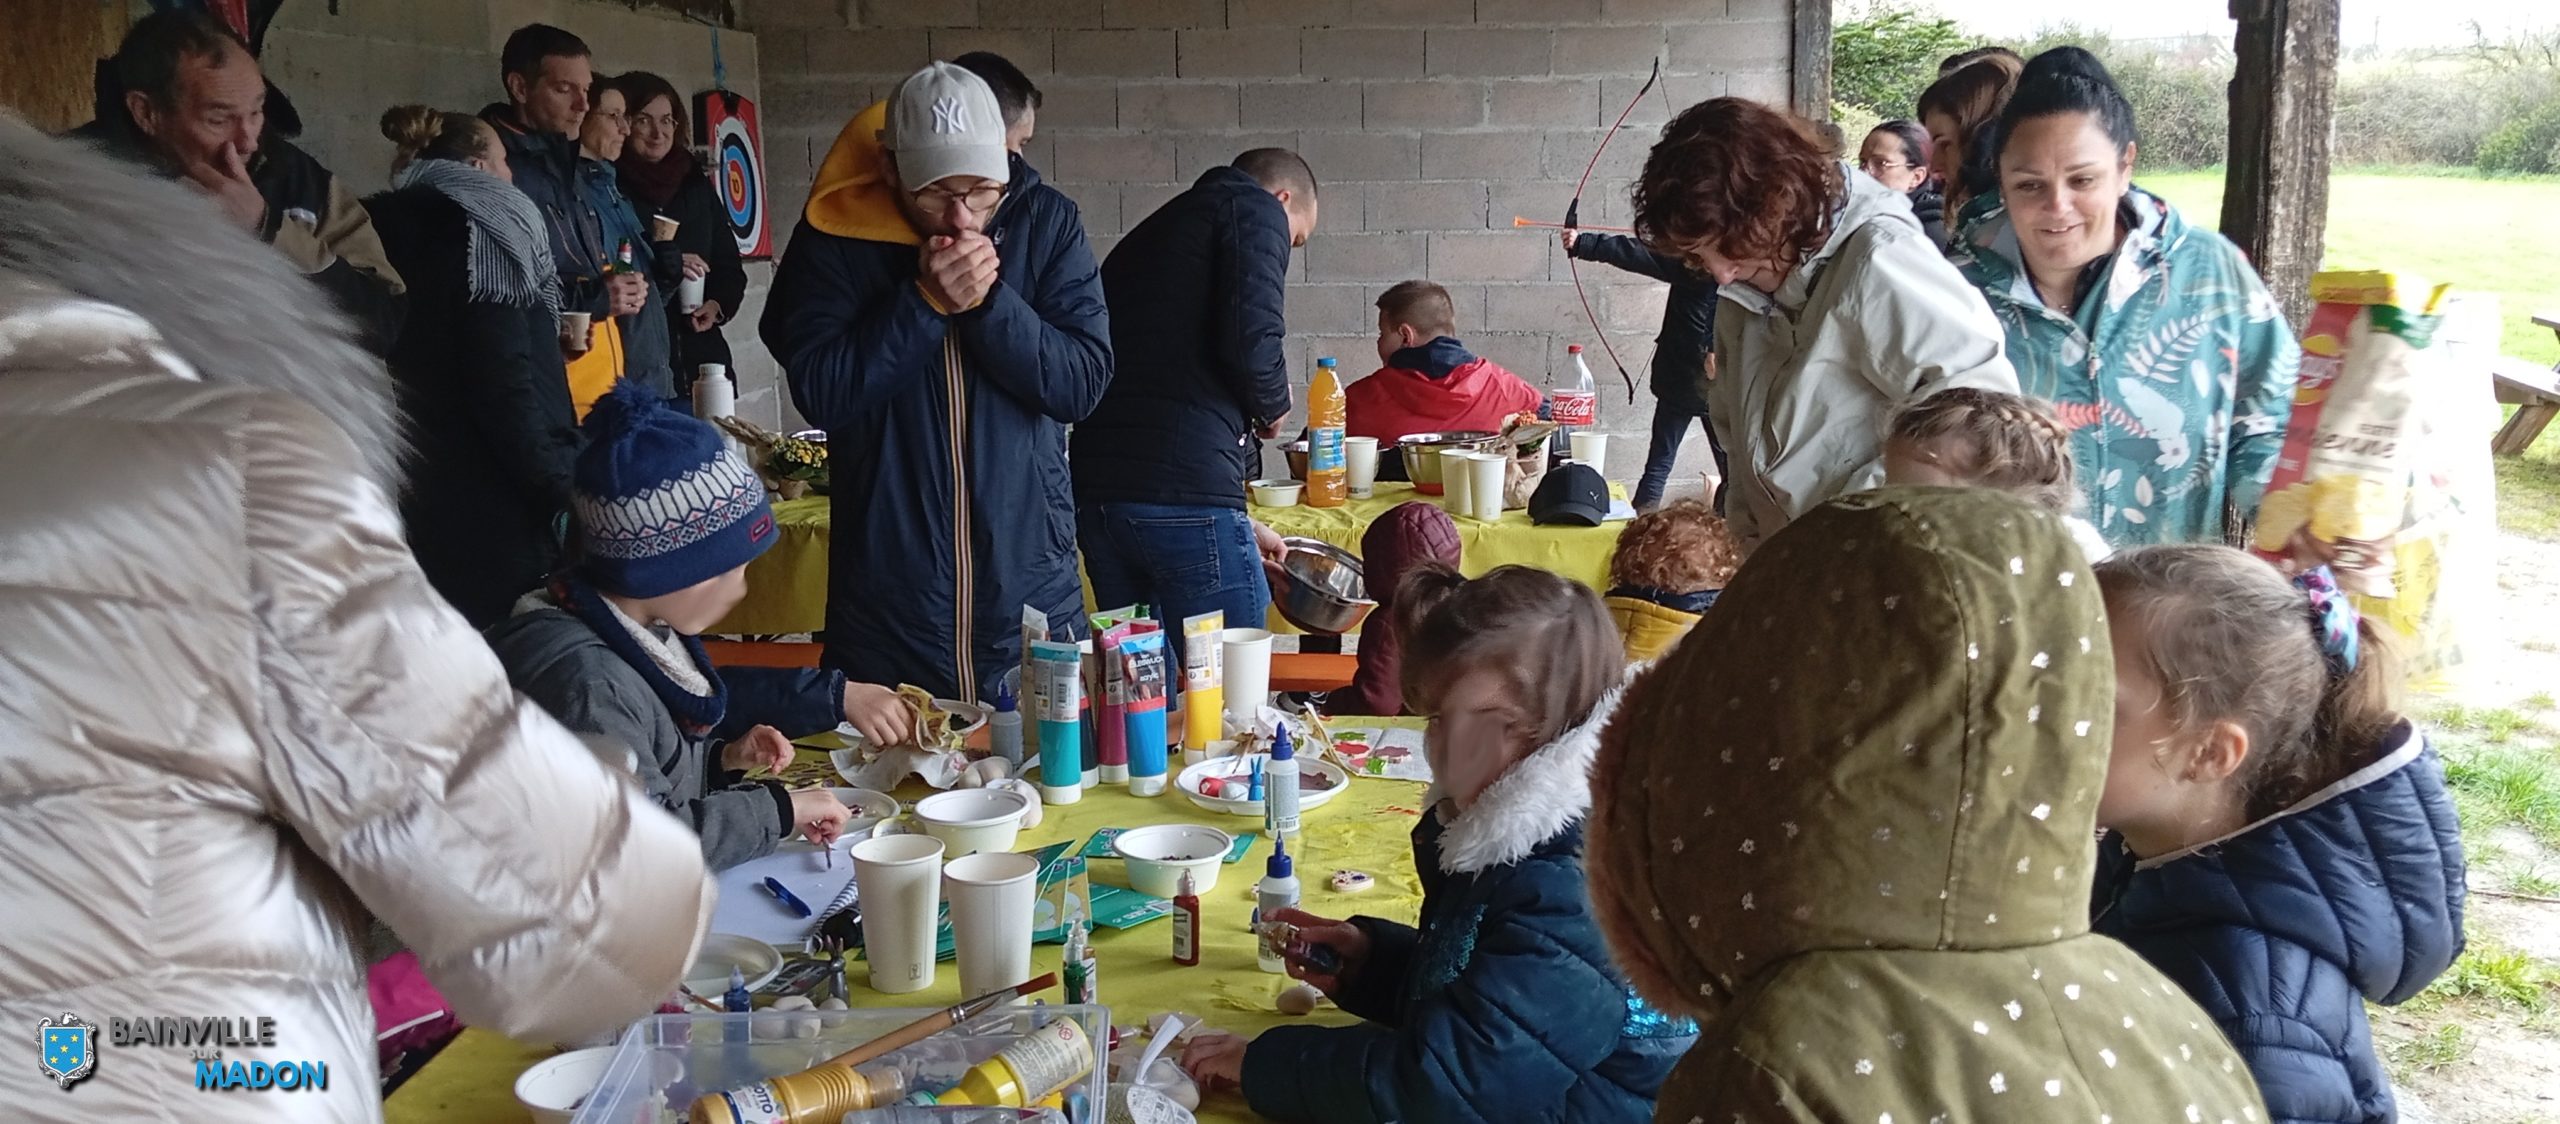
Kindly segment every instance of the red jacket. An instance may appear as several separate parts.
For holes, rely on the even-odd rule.
[[[1404,349],[1392,357],[1397,362],[1351,384],[1346,390],[1349,436],[1374,437],[1387,444],[1409,434],[1463,430],[1498,431],[1512,415],[1538,410],[1544,396],[1527,382],[1492,361],[1468,353],[1460,342],[1444,335],[1421,347]],[[1432,378],[1431,371],[1447,372]]]

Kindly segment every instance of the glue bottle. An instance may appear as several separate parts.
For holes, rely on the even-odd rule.
[[[1275,840],[1298,835],[1301,829],[1299,769],[1288,730],[1283,724],[1276,732],[1274,744],[1263,776],[1266,830]]]
[[[1024,759],[1023,720],[1020,710],[1020,667],[1009,669],[998,681],[993,700],[993,713],[989,723],[991,748],[994,754],[1007,762],[1017,774],[1023,771]]]
[[[1200,961],[1200,905],[1194,875],[1187,869],[1181,873],[1177,894],[1173,899],[1172,961],[1182,966],[1197,966]]]
[[[1257,884],[1255,918],[1257,962],[1262,971],[1285,975],[1287,962],[1283,943],[1274,936],[1274,915],[1280,910],[1297,908],[1300,903],[1300,886],[1283,840],[1274,837],[1274,852],[1268,861],[1265,877]]]
[[[1062,973],[1068,1002],[1072,1004],[1099,1005],[1097,965],[1090,946],[1089,923],[1081,918],[1072,924],[1062,958]]]
[[[1347,400],[1334,358],[1320,358],[1308,392],[1309,453],[1305,500],[1308,507],[1342,507],[1347,497],[1347,467],[1344,448],[1347,424]]]

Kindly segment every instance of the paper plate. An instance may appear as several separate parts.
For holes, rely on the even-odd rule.
[[[984,704],[967,703],[959,700],[938,698],[933,701],[937,709],[951,716],[954,734],[964,739],[985,726],[992,716],[992,708]],[[865,743],[865,739],[851,723],[840,723],[835,732],[849,744],[857,747]]]
[[[767,984],[778,974],[782,960],[781,953],[772,945],[743,936],[713,933],[705,938],[685,978],[685,986],[715,1003],[722,1002],[733,967],[744,974],[747,988],[751,992]]]
[[[1217,757],[1185,768],[1176,779],[1177,788],[1196,805],[1206,810],[1239,816],[1264,817],[1263,801],[1206,796],[1200,792],[1200,780],[1205,777],[1249,778],[1254,759],[1268,760],[1267,755]],[[1323,791],[1301,790],[1300,807],[1302,812],[1322,806],[1349,787],[1349,775],[1338,766],[1317,758],[1302,756],[1297,761],[1302,773],[1326,775],[1334,783]]]

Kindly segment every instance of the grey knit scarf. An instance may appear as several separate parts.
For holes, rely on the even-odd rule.
[[[473,298],[518,307],[537,307],[556,313],[560,307],[558,278],[541,214],[530,198],[507,182],[468,164],[442,159],[418,159],[404,168],[391,179],[394,190],[422,184],[452,201],[465,212],[469,229],[467,266],[470,293]]]

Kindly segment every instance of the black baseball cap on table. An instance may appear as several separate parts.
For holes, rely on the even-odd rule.
[[[1611,509],[1611,499],[1606,481],[1597,470],[1587,465],[1568,463],[1548,473],[1531,496],[1528,511],[1533,523],[1540,525],[1568,525],[1594,527],[1601,525]]]

